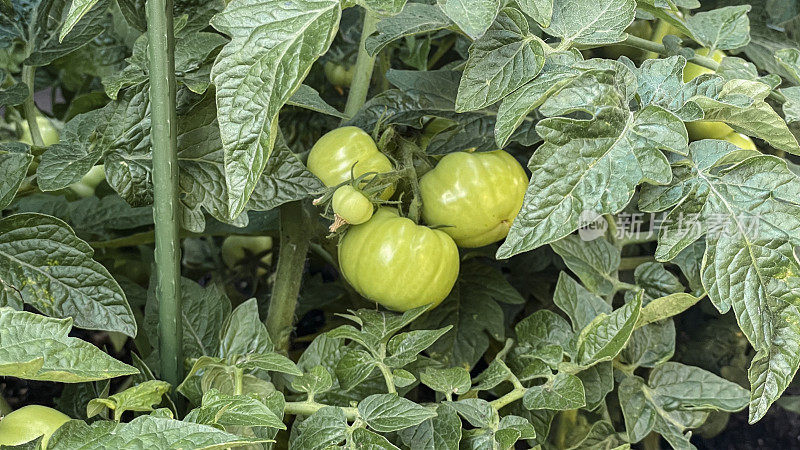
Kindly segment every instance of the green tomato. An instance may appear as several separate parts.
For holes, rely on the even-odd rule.
[[[371,218],[373,213],[373,206],[369,199],[362,193],[350,185],[343,185],[336,190],[332,199],[332,206],[334,212],[348,223],[352,225],[362,224]]]
[[[41,115],[37,115],[36,119],[39,130],[43,140],[44,146],[49,146],[59,142],[59,135],[57,130],[49,119]],[[21,132],[20,141],[29,145],[33,145],[33,141],[30,128],[26,119],[21,122]]]
[[[233,235],[225,238],[222,244],[221,249],[222,257],[223,261],[228,268],[234,269],[249,256],[265,253],[259,261],[266,265],[271,265],[272,261],[272,253],[267,253],[273,246],[273,239],[269,236],[243,236]],[[265,275],[267,272],[266,268],[258,266],[257,275]]]
[[[726,124],[722,122],[708,121],[704,121],[689,122],[685,123],[690,140],[715,139],[723,139],[735,131]]]
[[[742,149],[747,150],[758,150],[755,144],[750,137],[740,133],[734,132],[724,137],[724,140],[733,144]]]
[[[440,227],[461,247],[480,247],[501,240],[506,236],[513,221],[520,210],[528,183],[528,178],[523,168],[515,158],[505,151],[498,150],[493,152],[477,153],[456,152],[446,155],[438,163],[436,167],[421,178],[420,187],[423,207],[422,216],[428,225]]]
[[[69,186],[78,196],[83,198],[94,195],[95,189],[105,178],[104,165],[96,165],[91,168],[88,173],[84,175],[80,181]]]
[[[324,72],[328,80],[332,85],[340,87],[348,87],[351,85],[353,77],[355,73],[355,66],[348,67],[329,61],[324,64]]]
[[[383,207],[378,209],[369,221],[350,228],[340,242],[338,256],[341,272],[349,284],[361,295],[395,311],[404,311],[427,304],[438,305],[450,292],[457,278],[459,270],[459,253],[456,245],[446,233],[416,224],[409,219],[400,217],[396,209]]]
[[[690,140],[713,139],[723,139],[728,135],[735,131],[725,123],[712,121],[704,121],[699,121],[685,123]],[[711,73],[715,72],[710,69],[691,63],[687,63],[683,73],[684,82],[688,82],[702,74]],[[715,61],[720,62],[725,56],[724,51],[716,50],[712,56]],[[695,51],[698,55],[707,56],[710,51],[706,48],[701,48]]]
[[[602,57],[615,60],[624,55],[634,60],[638,60],[644,55],[645,51],[636,48],[618,44],[602,46],[597,49]],[[652,33],[652,27],[649,21],[645,20],[636,20],[625,30],[628,34],[648,40]]]
[[[0,421],[0,445],[11,446],[25,444],[43,435],[42,448],[46,448],[49,439],[56,430],[72,418],[52,408],[38,405],[29,405],[14,411],[4,417]]]
[[[368,172],[385,173],[393,170],[392,164],[388,158],[380,152],[371,136],[359,128],[352,126],[348,126],[335,129],[322,136],[314,145],[308,155],[307,168],[327,186],[335,186],[350,179],[352,167],[354,178]],[[389,199],[394,191],[394,187],[389,187],[380,196],[385,199]]]

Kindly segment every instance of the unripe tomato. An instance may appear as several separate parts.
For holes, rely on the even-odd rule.
[[[91,168],[87,174],[83,176],[81,180],[69,186],[79,197],[88,197],[94,195],[95,189],[105,178],[104,165],[96,165]]]
[[[309,154],[307,164],[309,170],[315,175],[327,186],[335,186],[350,179],[351,175],[351,168],[353,168],[353,176],[357,177],[368,172],[385,173],[393,170],[392,164],[386,155],[380,152],[371,136],[359,128],[352,126],[347,126],[332,130],[321,137],[314,145]],[[388,199],[394,191],[394,187],[389,187],[382,193],[381,198]]]
[[[735,131],[726,124],[721,122],[707,121],[697,121],[685,123],[690,140],[713,139],[723,139],[728,135]],[[715,72],[713,70],[691,63],[687,63],[683,73],[684,82],[688,82],[702,74]],[[716,49],[711,58],[720,63],[725,56],[724,52]],[[698,55],[707,56],[709,52],[707,48],[702,48],[695,51]]]
[[[740,133],[734,132],[725,137],[724,140],[733,144],[742,149],[747,150],[758,150],[755,144],[750,137]]]
[[[0,419],[0,445],[11,446],[25,444],[43,435],[42,448],[46,448],[49,438],[58,428],[72,418],[52,408],[38,405],[29,405],[14,411]]]
[[[351,85],[353,77],[355,73],[355,66],[348,67],[329,61],[324,64],[324,72],[328,80],[332,85],[340,87],[348,87]]]
[[[340,242],[338,255],[341,272],[349,284],[362,295],[392,310],[403,311],[427,304],[438,305],[450,292],[457,278],[459,270],[459,254],[455,243],[446,233],[416,224],[409,219],[400,217],[396,209],[383,207],[378,209],[368,222],[350,228]]]
[[[225,238],[222,244],[221,249],[222,257],[223,261],[228,268],[233,269],[248,257],[267,252],[273,248],[273,240],[271,236],[243,236],[233,235]],[[272,253],[266,253],[259,260],[264,264],[269,266],[272,262]],[[257,275],[266,275],[267,269],[259,266],[257,270]]]
[[[621,56],[624,55],[634,60],[640,59],[644,55],[645,51],[636,48],[618,44],[614,44],[596,48],[604,58],[613,59],[617,59]],[[625,31],[629,34],[641,38],[646,39],[650,38],[652,31],[652,27],[649,21],[643,20],[635,20]]]
[[[423,206],[422,215],[427,224],[439,227],[453,238],[460,247],[479,247],[504,239],[521,207],[528,184],[528,178],[524,170],[514,157],[501,149],[493,152],[479,153],[456,152],[444,156],[434,169],[424,175],[419,182]]]
[[[336,190],[333,196],[332,201],[333,211],[348,223],[354,225],[362,224],[371,218],[373,213],[373,206],[369,199],[362,193],[350,185],[343,185]]]
[[[36,119],[40,134],[43,140],[44,146],[49,146],[59,142],[59,135],[57,130],[49,119],[41,115],[37,115]],[[26,119],[21,122],[21,132],[20,141],[29,145],[33,145],[33,141],[30,128]]]

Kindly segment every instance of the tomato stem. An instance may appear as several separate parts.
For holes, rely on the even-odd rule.
[[[34,96],[35,66],[24,65],[22,69],[21,79],[28,87],[29,95],[23,103],[23,109],[29,128],[33,144],[39,147],[44,147],[44,142],[38,125],[37,118],[38,112],[35,105]]]
[[[413,161],[413,144],[406,142],[401,142],[401,149],[403,164],[403,172],[412,190],[412,199],[409,206],[408,217],[416,223],[419,223],[420,214],[420,210],[422,206],[420,187]]]
[[[647,256],[642,256],[626,257],[622,258],[620,264],[618,268],[619,271],[628,270],[632,270],[636,269],[640,265],[649,262],[655,261],[655,258],[651,255]]]
[[[266,321],[266,327],[277,351],[284,353],[288,351],[290,338],[293,327],[294,316],[307,254],[309,247],[308,230],[302,203],[297,201],[284,204],[280,208],[280,243],[275,282],[272,289],[271,298]]]
[[[394,384],[393,377],[389,368],[383,363],[379,363],[378,366],[384,378],[388,393],[395,393],[397,392]]]
[[[355,66],[355,70],[344,112],[347,117],[353,117],[363,105],[366,101],[375,61],[375,57],[371,56],[367,51],[365,47],[365,42],[368,36],[375,31],[378,18],[375,13],[367,9],[364,14],[364,20],[360,39],[358,55]]]

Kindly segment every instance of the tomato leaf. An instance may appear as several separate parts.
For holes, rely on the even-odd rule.
[[[277,136],[277,116],[280,109],[298,88],[314,61],[327,50],[335,34],[341,13],[339,1],[329,0],[298,0],[289,4],[276,0],[252,4],[242,0],[234,0],[210,22],[216,29],[229,35],[232,40],[220,51],[211,73],[216,89],[218,116],[224,152],[225,184],[227,191],[225,202],[228,208],[228,219],[232,220],[242,212],[266,165]],[[251,45],[257,40],[260,45]]]
[[[64,450],[77,448],[96,449],[143,447],[158,448],[179,447],[189,442],[193,449],[211,449],[223,447],[233,447],[271,442],[265,439],[240,437],[207,425],[197,424],[170,419],[144,415],[137,417],[128,423],[118,423],[103,421],[98,421],[88,425],[80,421],[72,421],[59,428],[50,439],[47,447],[56,450]]]
[[[634,18],[636,5],[633,0],[602,0],[598,1],[582,0],[577,2],[566,0],[555,0],[551,24],[545,31],[549,34],[560,38],[565,41],[581,44],[604,44],[622,41],[625,37],[624,30],[630,25]]]
[[[0,295],[0,303],[7,304],[12,301],[21,301],[30,304],[43,313],[57,317],[72,317],[76,325],[82,328],[118,331],[132,337],[136,335],[137,326],[130,307],[121,288],[102,265],[92,259],[93,250],[88,244],[77,237],[67,224],[53,217],[39,214],[15,214],[0,220],[0,283],[3,289]]]
[[[53,319],[27,312],[18,311],[5,307],[0,309],[0,328],[2,332],[0,343],[0,375],[34,380],[66,382],[73,383],[100,380],[138,373],[135,368],[118,361],[94,346],[82,340],[67,336],[72,327],[72,319]]]
[[[496,20],[483,36],[475,41],[470,48],[470,55],[460,82],[456,104],[456,110],[460,112],[476,110],[490,105],[501,99],[538,75],[544,63],[544,53],[541,42],[531,33],[526,19],[522,14],[512,8],[504,8]]]

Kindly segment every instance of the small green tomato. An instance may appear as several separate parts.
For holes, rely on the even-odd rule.
[[[357,225],[365,222],[369,220],[373,213],[373,206],[369,199],[362,193],[350,185],[343,185],[336,190],[333,196],[332,201],[333,211],[345,221],[350,224]]]
[[[235,269],[249,255],[255,255],[265,253],[260,260],[263,264],[268,265],[272,264],[272,252],[267,252],[273,248],[273,240],[271,236],[243,236],[233,235],[227,237],[223,242],[221,247],[222,257],[223,261],[228,268]],[[262,276],[267,273],[267,269],[259,266],[257,270],[257,275]]]

